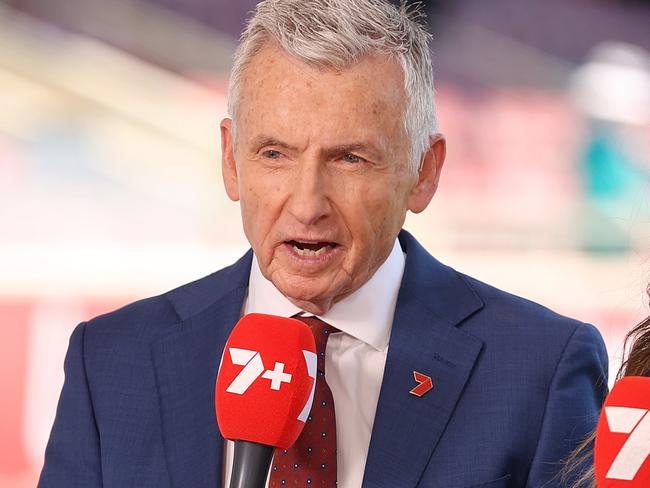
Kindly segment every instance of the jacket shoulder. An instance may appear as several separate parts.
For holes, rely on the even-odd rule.
[[[225,295],[238,288],[247,286],[250,267],[251,253],[249,252],[234,264],[191,282],[159,295],[135,301],[116,310],[96,317],[87,322],[86,335],[109,335],[117,337],[124,335],[146,341],[154,339],[171,327],[205,310]]]
[[[576,333],[583,334],[591,338],[594,342],[602,343],[602,337],[596,328],[592,325],[563,315],[531,300],[512,294],[464,274],[457,273],[467,284],[483,300],[484,306],[480,313],[467,325],[476,332],[480,331],[488,335],[506,333],[512,340],[520,335],[527,341],[538,339],[546,343],[553,342],[561,346],[571,339]]]
[[[489,342],[500,344],[517,345],[521,343],[530,344],[537,340],[539,344],[552,345],[561,348],[570,340],[574,333],[584,333],[596,342],[602,343],[602,338],[594,327],[574,319],[564,316],[530,300],[509,293],[465,274],[437,260],[426,251],[415,238],[403,230],[400,234],[400,242],[407,255],[407,261],[404,279],[409,280],[408,289],[419,297],[425,308],[429,308],[434,315],[438,312],[437,308],[456,306],[460,303],[467,312],[458,326],[463,330]]]

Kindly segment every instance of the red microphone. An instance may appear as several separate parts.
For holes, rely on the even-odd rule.
[[[615,385],[607,398],[601,413],[597,429],[594,460],[598,488],[650,488],[650,464],[649,460],[650,447],[650,377],[623,377]]]
[[[235,448],[230,488],[249,488],[264,487],[275,447],[285,449],[293,445],[300,434],[311,409],[315,386],[317,361],[314,337],[308,326],[300,320],[261,314],[248,314],[241,318],[233,330],[226,344],[216,384],[215,400],[217,421],[223,438],[235,441]]]

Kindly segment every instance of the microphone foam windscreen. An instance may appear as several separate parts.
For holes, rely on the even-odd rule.
[[[248,314],[241,318],[233,330],[226,344],[216,384],[215,400],[217,420],[222,436],[232,440],[242,440],[269,445],[285,449],[293,445],[303,428],[311,407],[315,385],[317,358],[314,338],[309,327],[300,320],[261,314]]]
[[[598,488],[645,488],[650,487],[650,410],[650,377],[625,377],[616,383],[607,398],[599,419],[595,444],[594,461]]]

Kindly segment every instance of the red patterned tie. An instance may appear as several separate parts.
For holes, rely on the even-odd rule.
[[[315,317],[294,317],[304,322],[310,327],[315,338],[317,354],[317,375],[313,405],[302,433],[292,447],[287,450],[276,450],[272,463],[269,488],[296,487],[310,486],[319,487],[335,487],[337,483],[336,445],[336,429],[334,404],[331,391],[325,380],[325,351],[328,338],[331,333],[339,331],[335,328]]]

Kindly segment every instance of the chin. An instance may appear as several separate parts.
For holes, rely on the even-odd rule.
[[[289,299],[293,302],[299,302],[318,303],[332,301],[329,292],[330,288],[326,284],[314,283],[315,279],[291,276],[283,280],[279,280],[273,284]]]
[[[325,295],[326,297],[326,291],[319,287],[299,285],[289,285],[279,289],[283,294],[292,300],[305,301],[317,301],[322,300]]]

